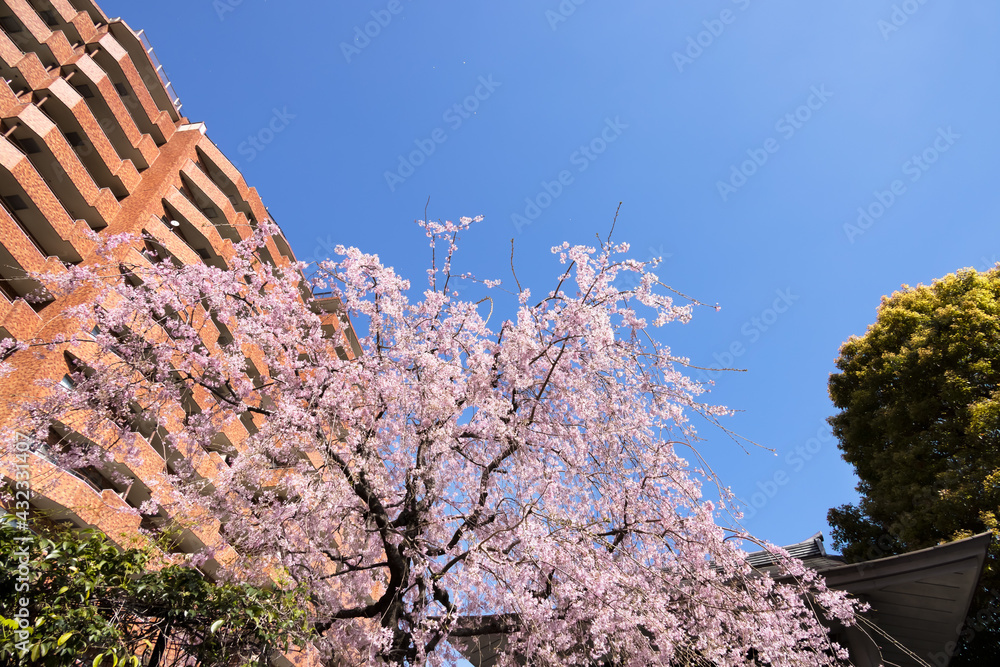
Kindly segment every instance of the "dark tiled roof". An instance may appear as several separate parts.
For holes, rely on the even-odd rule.
[[[801,561],[812,569],[822,570],[843,565],[845,561],[838,555],[828,555],[824,546],[824,538],[822,532],[817,532],[805,541],[784,547],[783,548],[792,557]],[[770,551],[763,550],[751,553],[747,557],[748,563],[756,569],[771,573],[777,569],[777,559]]]

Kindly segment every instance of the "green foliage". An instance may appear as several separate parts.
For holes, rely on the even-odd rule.
[[[853,337],[844,343],[829,383],[830,396],[840,412],[829,420],[845,459],[854,466],[859,478],[860,503],[831,509],[828,516],[833,529],[833,541],[850,561],[871,559],[935,545],[988,530],[1000,537],[996,523],[1000,514],[1000,310],[1000,267],[981,273],[967,269],[948,275],[929,286],[907,287],[882,300],[876,320],[862,337]],[[984,578],[983,599],[997,590],[1000,540],[995,540]]]
[[[158,570],[148,570],[156,555],[155,547],[118,549],[105,535],[92,531],[53,530],[39,535],[17,529],[15,522],[6,517],[0,535],[0,601],[5,613],[14,617],[24,600],[28,605],[27,629],[19,627],[18,619],[0,616],[0,662],[15,661],[28,665],[51,666],[73,664],[78,658],[88,665],[111,667],[139,666],[138,654],[196,658],[199,665],[255,665],[261,655],[275,649],[286,650],[293,644],[303,646],[310,636],[310,626],[301,591],[270,590],[243,584],[218,584],[207,581],[196,569],[171,565]],[[18,540],[30,535],[30,542]],[[27,636],[17,634],[26,629]]]

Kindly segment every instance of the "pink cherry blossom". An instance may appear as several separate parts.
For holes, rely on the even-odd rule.
[[[696,442],[694,421],[718,422],[730,411],[700,401],[703,386],[684,376],[685,361],[646,330],[689,320],[696,304],[661,284],[649,264],[624,258],[628,245],[555,246],[557,279],[541,299],[517,284],[482,281],[454,271],[459,236],[473,220],[456,223],[421,222],[434,252],[426,286],[419,290],[373,255],[338,247],[339,258],[313,267],[309,286],[300,266],[276,268],[260,251],[274,228],[267,224],[237,247],[226,267],[135,261],[127,240],[117,237],[102,250],[122,271],[73,266],[56,276],[38,277],[54,292],[93,288],[97,297],[73,310],[81,332],[65,341],[35,341],[70,349],[79,362],[71,392],[51,387],[45,397],[23,407],[40,433],[56,422],[67,432],[66,465],[116,462],[135,468],[146,450],[131,432],[139,422],[155,425],[172,467],[145,480],[157,505],[176,518],[215,516],[225,522],[224,538],[241,556],[219,575],[308,584],[320,651],[332,662],[448,665],[471,638],[485,634],[506,636],[504,665],[525,654],[537,665],[588,665],[605,658],[615,664],[838,665],[847,655],[829,639],[820,617],[851,624],[856,605],[788,557],[785,578],[759,576],[735,543],[750,536],[725,528],[729,495],[713,504],[701,492],[707,477],[682,457]],[[222,432],[233,451],[232,465],[212,466]],[[358,358],[348,358],[347,317],[361,334]],[[461,280],[481,291],[481,300],[461,300],[454,291]],[[634,289],[615,287],[621,273],[635,273]],[[199,565],[220,552],[217,544],[198,557]]]

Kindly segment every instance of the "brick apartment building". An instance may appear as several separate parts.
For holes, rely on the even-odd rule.
[[[138,235],[128,261],[137,264],[149,261],[144,244],[153,244],[181,262],[219,265],[234,253],[233,245],[269,216],[257,193],[210,140],[203,124],[192,123],[180,113],[181,105],[145,37],[118,19],[110,19],[90,0],[3,0],[0,4],[0,244],[0,338],[49,340],[57,333],[77,333],[64,311],[70,302],[88,298],[79,294],[42,303],[25,298],[43,286],[25,275],[34,271],[55,272],[76,264],[101,264],[89,232]],[[141,464],[118,462],[117,467],[131,482],[113,481],[96,469],[64,470],[47,458],[45,444],[31,440],[32,510],[53,519],[96,528],[113,537],[161,527],[175,519],[163,508],[158,515],[140,515],[136,511],[150,496],[151,480],[170,466],[162,444],[164,431],[136,428],[132,435],[143,454]],[[15,372],[0,379],[0,427],[11,425],[13,401],[36,390],[37,379],[71,382],[65,350],[56,349],[40,357],[33,351],[16,352],[8,360]],[[207,545],[220,549],[219,556],[201,569],[209,573],[236,557],[220,533],[219,521],[207,517],[184,530],[176,544],[177,551],[192,553]],[[228,428],[217,451],[191,452],[191,463],[201,476],[210,480],[238,450],[248,431],[237,423]],[[350,358],[359,351],[350,326],[342,327],[332,303],[324,311],[342,358]],[[265,254],[278,267],[295,260],[285,239],[280,234],[269,239]],[[15,463],[5,453],[0,469],[6,483],[15,478]],[[220,330],[203,341],[211,349],[226,334]],[[68,434],[54,432],[49,437],[58,439]]]

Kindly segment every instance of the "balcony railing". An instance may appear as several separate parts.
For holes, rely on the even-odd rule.
[[[98,480],[104,477],[96,471],[78,470],[66,468],[62,466],[48,444],[30,437],[19,434],[18,437],[19,442],[26,442],[29,450],[34,454],[56,467],[84,482],[96,492],[100,494],[104,488],[110,488],[114,490],[111,485],[103,486]]]
[[[178,111],[181,109],[182,105],[162,65],[158,59],[152,46],[146,36],[144,30],[140,30],[134,34],[140,41],[150,61],[170,99],[174,107]]]

